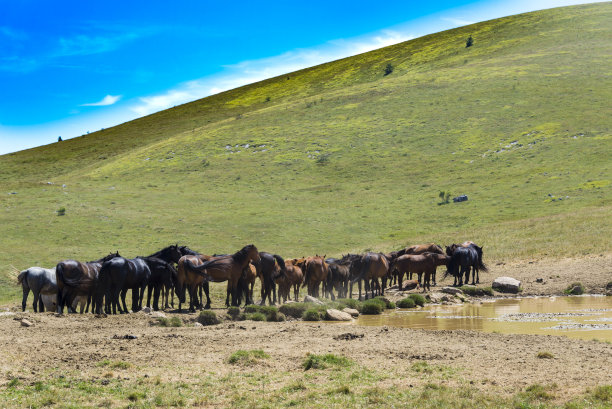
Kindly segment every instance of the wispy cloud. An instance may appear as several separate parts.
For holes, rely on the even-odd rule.
[[[23,40],[27,38],[27,34],[21,31],[16,30],[10,27],[4,26],[0,26],[0,35],[7,37],[12,40]]]
[[[269,78],[327,62],[373,50],[412,39],[414,36],[397,31],[385,30],[370,36],[366,36],[354,39],[343,39],[331,41],[318,47],[290,51],[277,56],[253,60],[244,61],[237,64],[223,66],[223,72],[214,76],[186,82],[161,94],[139,98],[138,103],[130,108],[141,117],[167,108]]]
[[[80,106],[107,106],[112,105],[119,101],[121,99],[122,95],[115,95],[117,96],[110,95],[106,95],[103,99],[97,102],[81,104]]]
[[[472,21],[461,18],[451,17],[442,17],[441,20],[449,22],[457,26],[463,26],[468,25],[475,24],[475,21]]]
[[[54,53],[54,57],[72,56],[81,55],[91,55],[113,51],[119,48],[123,45],[139,38],[139,34],[132,32],[133,33],[100,35],[95,36],[85,35],[77,35],[69,38],[61,37],[58,42],[58,48]]]

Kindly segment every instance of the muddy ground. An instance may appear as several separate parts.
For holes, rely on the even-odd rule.
[[[450,386],[470,384],[480,389],[501,394],[512,394],[533,383],[556,384],[558,399],[584,392],[586,388],[612,383],[612,345],[594,340],[584,341],[555,336],[511,335],[465,331],[431,331],[396,328],[366,327],[349,324],[292,322],[272,323],[247,321],[229,322],[207,327],[192,327],[196,314],[166,314],[180,317],[186,326],[175,328],[159,327],[150,315],[143,313],[97,318],[91,315],[65,315],[20,313],[17,300],[11,309],[16,315],[0,314],[0,386],[4,386],[15,376],[27,383],[58,373],[76,374],[84,379],[100,378],[106,370],[101,363],[106,360],[129,362],[130,368],[111,375],[132,378],[158,376],[165,381],[187,378],[191,375],[205,371],[222,376],[237,369],[228,363],[228,357],[237,350],[262,349],[271,356],[259,371],[303,372],[301,365],[307,353],[331,353],[347,357],[362,366],[376,370],[383,368],[407,375],[385,381],[383,387],[408,384],[417,386],[426,381],[420,374],[401,372],[416,362],[425,361],[430,364],[452,369],[453,375],[441,381]],[[508,275],[523,281],[524,294],[559,294],[571,281],[582,281],[588,292],[603,293],[607,282],[612,281],[612,255],[569,260],[541,261],[534,260],[514,265],[491,265],[491,272],[483,274],[481,281],[486,286],[497,276]],[[334,339],[345,332],[364,336],[350,340]],[[33,321],[34,327],[23,327],[18,320],[23,317]],[[553,357],[545,360],[536,355],[542,351],[549,352]],[[136,335],[136,339],[122,339],[127,334]],[[218,315],[224,315],[224,309],[216,309]],[[545,283],[537,283],[536,278],[543,278]]]

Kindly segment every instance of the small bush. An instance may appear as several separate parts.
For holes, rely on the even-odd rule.
[[[370,315],[374,315],[381,314],[384,309],[386,305],[385,303],[375,299],[369,299],[371,300],[367,300],[362,303],[361,313],[363,314]]]
[[[471,35],[470,35],[466,41],[466,48],[468,48],[472,46],[474,42],[474,41]]]
[[[243,350],[239,350],[230,355],[228,362],[231,364],[238,364],[248,366],[256,364],[262,359],[269,358],[269,355],[262,350],[251,350],[247,351]]]
[[[213,311],[202,311],[197,318],[197,322],[205,326],[212,325],[216,325],[220,323],[221,323],[221,321]]]
[[[423,296],[419,294],[411,294],[407,297],[413,300],[415,304],[420,306],[423,307],[427,301],[424,296]]]
[[[324,316],[322,316],[320,309],[315,307],[316,308],[310,308],[305,311],[302,316],[303,321],[319,321],[324,319]]]
[[[276,318],[275,321],[278,322],[282,322],[286,321],[286,317],[285,314],[279,312],[276,314]]]
[[[459,288],[466,294],[473,297],[480,296],[492,296],[494,295],[493,290],[491,287],[478,287],[469,285],[465,285]]]
[[[308,354],[303,364],[304,370],[315,369],[324,369],[330,366],[349,366],[353,363],[349,359],[339,356],[332,354],[319,355],[315,354]]]
[[[232,306],[227,309],[227,313],[231,318],[233,320],[237,320],[240,318],[241,314],[240,308],[235,306]]]
[[[179,327],[183,326],[183,321],[178,317],[173,317],[169,319],[167,318],[158,318],[158,324],[163,327]]]
[[[532,400],[549,400],[554,399],[554,395],[548,392],[550,388],[539,384],[534,384],[528,387],[527,387],[524,394],[527,399]]]
[[[305,303],[287,303],[289,304],[284,304],[279,307],[279,311],[287,316],[292,317],[296,319],[302,318],[304,313],[310,306]]]
[[[408,297],[401,300],[397,303],[397,306],[400,308],[415,308],[416,305],[414,300],[412,298]]]
[[[344,308],[351,308],[360,311],[361,307],[361,302],[355,299],[337,299],[336,301]]]
[[[248,314],[251,313],[261,312],[260,310],[261,306],[254,304],[250,304],[244,307],[244,312]]]
[[[127,369],[131,367],[132,365],[131,363],[123,361],[116,361],[111,364],[110,367],[114,369]]]
[[[553,359],[554,357],[554,356],[551,352],[545,351],[541,351],[537,353],[537,358],[544,359]]]
[[[595,388],[595,390],[591,393],[594,399],[604,402],[611,402],[612,400],[612,385],[606,385],[602,386],[599,386]]]
[[[564,291],[565,294],[570,295],[579,295],[584,294],[585,290],[585,289],[582,283],[578,282],[574,282],[569,285]]]
[[[385,68],[384,71],[384,76],[390,75],[394,70],[394,68],[392,64],[390,63],[388,63]]]
[[[266,321],[266,315],[260,312],[256,312],[254,313],[248,313],[246,314],[246,318],[247,320],[256,321]]]
[[[58,216],[62,216],[65,215],[66,210],[65,207],[60,207],[56,212]]]
[[[384,304],[384,308],[387,309],[394,309],[396,308],[395,303],[382,296],[378,296],[373,299],[378,300],[379,300],[383,302]]]

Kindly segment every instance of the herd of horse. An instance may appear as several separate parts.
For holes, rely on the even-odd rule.
[[[18,282],[23,288],[22,310],[25,311],[28,295],[31,290],[34,296],[33,308],[35,312],[54,309],[61,314],[65,308],[74,313],[79,303],[81,313],[90,309],[95,314],[127,313],[126,294],[131,289],[132,298],[131,311],[142,310],[145,288],[147,292],[146,306],[150,307],[153,292],[153,310],[159,310],[160,297],[163,308],[170,308],[169,302],[174,306],[174,293],[178,297],[180,313],[189,293],[189,311],[210,307],[209,282],[227,282],[226,306],[254,303],[253,290],[257,278],[261,283],[261,304],[283,302],[292,298],[297,301],[301,287],[307,287],[308,294],[315,297],[352,298],[354,282],[358,284],[360,300],[364,283],[365,298],[383,294],[389,280],[403,290],[403,277],[417,275],[419,279],[409,282],[412,287],[422,286],[423,291],[430,289],[432,280],[435,286],[437,266],[446,265],[445,277],[452,274],[456,286],[466,285],[472,272],[472,284],[479,284],[479,270],[488,271],[482,260],[482,248],[470,241],[459,244],[453,244],[445,248],[433,243],[412,246],[388,253],[347,254],[338,259],[318,255],[284,260],[280,255],[259,251],[254,244],[247,245],[233,254],[207,255],[191,250],[187,246],[171,245],[149,256],[130,259],[120,256],[117,251],[91,263],[65,259],[51,269],[33,267],[19,272]],[[204,305],[203,294],[207,298]]]

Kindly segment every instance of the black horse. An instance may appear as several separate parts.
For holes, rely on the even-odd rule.
[[[469,283],[469,274],[472,269],[472,285],[476,284],[475,279],[478,266],[478,252],[472,247],[457,247],[452,253],[448,262],[445,277],[450,274],[450,275],[454,276],[454,286],[463,286],[463,278],[465,275],[465,284]]]
[[[144,294],[144,290],[148,284],[151,277],[151,271],[145,258],[138,257],[134,259],[127,259],[123,257],[116,257],[103,263],[99,273],[98,284],[96,291],[97,312],[101,314],[102,297],[106,297],[105,313],[110,313],[112,308],[113,314],[118,308],[120,313],[127,313],[128,311],[125,299],[128,289],[132,289],[132,311],[137,312],[142,306],[142,299]],[[119,297],[120,293],[123,306],[123,310],[119,302]]]
[[[261,287],[261,305],[265,305],[266,298],[268,298],[269,305],[274,305],[277,299],[276,294],[276,285],[275,281],[279,278],[286,275],[286,266],[282,257],[278,255],[265,252],[259,252],[260,258],[258,262],[255,261],[251,263],[256,267],[257,274],[260,278],[262,286]]]
[[[351,261],[347,258],[338,259],[334,258],[329,258],[325,260],[328,265],[328,273],[326,285],[326,292],[331,295],[331,299],[335,300],[333,290],[335,289],[338,295],[338,298],[346,298],[348,293],[348,288],[350,280],[350,267]]]
[[[170,267],[175,267],[179,260],[184,255],[181,249],[188,249],[184,246],[179,247],[177,244],[168,246],[148,256],[147,258],[158,258],[172,265]],[[170,309],[169,301],[169,297],[172,290],[175,289],[176,275],[176,270],[174,270],[174,279],[167,279],[170,277],[166,277],[161,285],[160,290],[161,291],[163,308]],[[171,304],[174,308],[174,293],[172,293],[172,299]],[[148,293],[150,298],[151,287],[149,285]],[[147,302],[147,306],[149,306],[149,299]],[[155,305],[157,305],[157,301],[155,301]]]
[[[165,289],[168,291],[171,289],[176,288],[177,276],[177,272],[173,265],[159,258],[149,256],[142,259],[147,263],[151,273],[147,286],[147,301],[146,306],[150,307],[151,294],[153,290],[153,308],[156,312],[158,309],[160,293]],[[168,292],[166,292],[166,303],[165,308],[169,308],[168,303]]]
[[[451,257],[458,248],[469,248],[476,252],[477,256],[477,260],[476,264],[472,265],[472,275],[476,274],[476,279],[471,280],[477,284],[479,283],[479,271],[481,270],[487,272],[488,270],[487,266],[482,262],[483,254],[483,248],[470,241],[467,241],[461,244],[452,244],[446,247],[446,255]],[[469,278],[466,275],[466,285]],[[467,273],[469,274],[469,270]]]

